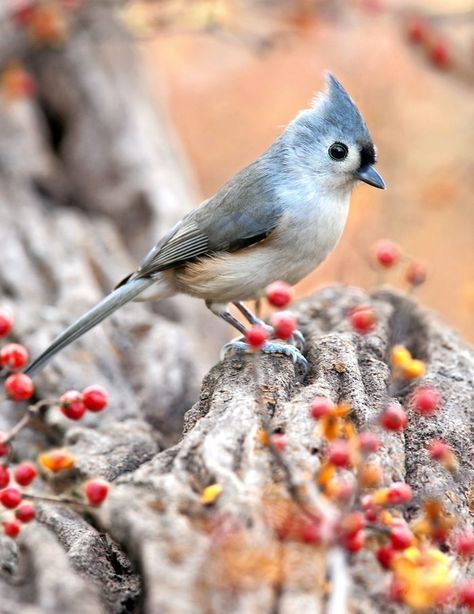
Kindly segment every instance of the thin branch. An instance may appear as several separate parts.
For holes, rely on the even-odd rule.
[[[329,596],[326,606],[326,614],[347,614],[350,610],[348,606],[348,602],[351,583],[345,554],[340,547],[334,547],[329,551],[328,556],[327,568],[331,586],[331,590]]]

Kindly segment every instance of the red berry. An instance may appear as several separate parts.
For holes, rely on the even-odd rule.
[[[98,385],[93,385],[84,389],[82,393],[83,395],[83,400],[84,404],[89,411],[95,412],[99,412],[106,408],[109,400],[108,396],[108,392],[102,387]]]
[[[368,522],[376,522],[378,518],[378,509],[374,507],[370,507],[372,508],[368,508],[365,512],[365,517]]]
[[[394,505],[406,503],[410,501],[413,497],[413,493],[411,487],[407,483],[403,482],[396,482],[391,484],[389,488],[388,499],[389,504]]]
[[[458,595],[459,601],[462,606],[465,606],[470,608],[474,608],[474,580],[472,580],[459,587],[459,591]]]
[[[4,532],[8,537],[15,538],[17,537],[21,530],[21,526],[19,522],[15,521],[10,521],[8,522],[4,522],[3,525]]]
[[[267,299],[272,306],[279,308],[284,308],[292,301],[293,297],[293,291],[290,285],[283,281],[276,281],[269,285],[266,289],[266,295]]]
[[[9,469],[2,465],[0,465],[0,489],[2,489],[9,485],[10,479],[10,474]]]
[[[426,279],[426,267],[420,263],[416,262],[412,262],[408,267],[405,273],[405,277],[408,283],[409,283],[413,286],[417,286],[423,284]]]
[[[343,546],[348,552],[355,553],[361,550],[365,543],[365,534],[362,530],[354,533],[350,535],[343,536],[342,541]]]
[[[34,385],[32,379],[26,375],[19,372],[8,377],[5,382],[5,388],[10,397],[15,401],[25,401],[31,398],[34,393]]]
[[[17,466],[14,472],[15,481],[22,486],[27,486],[37,477],[38,473],[36,468],[32,463],[24,462]]]
[[[328,450],[328,459],[330,463],[338,467],[345,468],[349,467],[351,463],[350,462],[349,448],[346,441],[341,440],[339,441],[335,441],[330,444]]]
[[[428,445],[428,450],[430,457],[434,460],[443,460],[450,451],[450,448],[448,444],[440,440],[432,440]]]
[[[446,69],[450,67],[452,63],[452,56],[450,48],[447,42],[442,40],[438,40],[430,46],[428,51],[431,62],[437,67],[442,69]]]
[[[405,550],[413,544],[414,538],[413,534],[407,527],[403,526],[395,526],[390,532],[390,538],[392,545],[395,550]]]
[[[91,480],[85,484],[84,489],[85,495],[87,499],[89,504],[95,506],[100,506],[106,498],[108,494],[109,490],[109,486],[106,482],[99,480]]]
[[[15,510],[15,515],[17,519],[23,523],[28,523],[36,518],[36,510],[34,506],[28,503],[24,503]]]
[[[12,328],[13,324],[13,315],[11,311],[7,308],[0,308],[0,338],[7,336],[10,332]]]
[[[11,343],[4,346],[0,351],[0,362],[1,366],[9,370],[15,371],[20,370],[27,364],[29,356],[27,350],[21,344]]]
[[[328,415],[332,413],[335,407],[332,401],[325,397],[316,397],[311,404],[310,409],[310,413],[313,419],[317,420]]]
[[[293,335],[297,328],[297,321],[296,317],[292,314],[288,312],[280,312],[273,315],[270,322],[275,332],[275,336],[280,339],[286,340],[290,339]]]
[[[402,406],[396,403],[391,403],[381,415],[380,417],[380,421],[382,425],[385,429],[397,432],[403,430],[407,425],[408,421],[406,413]]]
[[[426,38],[428,33],[428,29],[427,25],[425,21],[419,18],[412,18],[409,22],[407,26],[407,33],[410,40],[414,43],[419,43],[423,42]]]
[[[471,530],[467,530],[458,535],[455,540],[455,548],[458,554],[461,556],[469,557],[474,556],[474,532]]]
[[[86,412],[86,407],[83,401],[83,395],[79,392],[75,390],[68,390],[59,398],[59,406],[62,413],[71,420],[80,420]]]
[[[375,328],[376,320],[375,313],[371,307],[366,305],[362,305],[353,309],[350,314],[349,318],[353,329],[357,332],[361,334],[367,334]]]
[[[416,410],[423,415],[432,415],[438,408],[441,401],[441,396],[437,389],[431,386],[422,386],[417,388],[413,394],[413,403]]]
[[[384,268],[390,268],[399,261],[400,255],[400,249],[398,245],[392,241],[387,239],[382,239],[377,242],[374,247],[374,253],[376,261]]]
[[[321,543],[322,538],[321,525],[317,521],[310,523],[306,523],[302,526],[301,531],[301,539],[304,543],[311,544],[317,544]]]
[[[15,22],[20,26],[25,26],[33,19],[35,11],[35,6],[34,8],[33,3],[28,0],[18,0],[12,3],[12,17]]]
[[[258,325],[254,325],[246,331],[245,338],[248,345],[254,350],[258,350],[262,348],[265,344],[268,338],[267,330],[263,327]]]
[[[380,448],[380,440],[378,436],[371,432],[367,431],[360,433],[358,437],[359,441],[359,445],[362,452],[366,454],[371,453],[377,452]]]
[[[7,456],[10,450],[9,446],[3,442],[3,440],[5,436],[3,433],[0,433],[0,457]]]
[[[273,444],[277,450],[281,451],[287,446],[288,442],[286,435],[278,433],[271,436],[271,440]]]
[[[380,564],[386,569],[390,569],[392,564],[395,553],[395,550],[392,545],[386,545],[386,546],[379,548],[376,553],[377,558]]]
[[[0,503],[5,507],[10,508],[14,508],[18,506],[22,499],[22,494],[17,488],[10,487],[0,491]]]

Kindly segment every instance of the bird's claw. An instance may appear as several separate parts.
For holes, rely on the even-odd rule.
[[[239,337],[225,344],[222,348],[220,352],[220,359],[223,360],[230,351],[237,352],[245,352],[249,351],[249,346],[243,341],[244,337]]]
[[[309,369],[309,365],[299,348],[290,344],[271,342],[266,342],[260,351],[269,354],[282,354],[289,357],[294,363],[303,367],[305,371]],[[228,352],[250,352],[249,347],[242,336],[225,344],[221,351],[221,359],[224,359]]]
[[[296,330],[293,334],[292,339],[292,341],[297,348],[298,348],[301,352],[304,347],[305,343],[305,338],[303,334],[302,334],[300,330]]]

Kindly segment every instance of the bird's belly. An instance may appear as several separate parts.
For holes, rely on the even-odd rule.
[[[292,286],[316,268],[327,255],[329,250],[313,247],[312,249],[296,243],[291,247],[287,245],[282,249],[277,244],[260,245],[233,253],[219,254],[188,265],[175,273],[175,281],[178,291],[211,301],[223,303],[240,300],[250,300],[259,298],[270,283],[277,280],[284,280]]]

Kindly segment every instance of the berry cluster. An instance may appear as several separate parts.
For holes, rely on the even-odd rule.
[[[102,480],[95,479],[89,481],[82,486],[80,493],[73,493],[72,497],[56,497],[37,490],[31,491],[27,488],[35,481],[40,471],[34,463],[24,461],[12,467],[10,462],[12,441],[29,422],[32,416],[38,416],[40,408],[57,406],[67,418],[78,421],[88,411],[96,413],[105,409],[108,403],[108,392],[100,386],[94,385],[86,388],[81,392],[70,390],[65,393],[57,400],[39,401],[35,404],[28,405],[26,412],[9,433],[0,433],[0,482],[0,520],[5,534],[10,537],[18,536],[24,523],[30,522],[36,518],[36,508],[28,500],[43,499],[65,503],[82,503],[99,507],[105,500],[109,491],[109,485]],[[32,379],[20,371],[28,364],[29,355],[25,347],[17,343],[8,343],[0,348],[0,367],[3,373],[9,374],[4,383],[5,390],[9,398],[15,402],[30,401],[36,391]],[[41,453],[38,458],[39,468],[45,472],[56,473],[73,469],[76,460],[67,450],[57,449]],[[12,330],[14,321],[12,312],[0,306],[0,339],[8,336]]]
[[[317,436],[323,436],[327,443],[322,465],[316,476],[316,482],[324,496],[339,509],[338,513],[333,511],[331,520],[320,511],[304,509],[294,504],[280,504],[278,512],[268,514],[278,540],[289,540],[317,546],[339,543],[350,555],[363,550],[371,551],[382,568],[390,573],[391,581],[388,596],[410,607],[423,610],[439,608],[446,604],[470,605],[472,583],[457,585],[453,556],[440,551],[439,545],[449,542],[453,554],[465,559],[474,558],[474,532],[470,529],[457,528],[439,501],[427,500],[423,503],[424,514],[422,518],[409,525],[403,517],[403,509],[413,501],[413,491],[408,483],[401,481],[386,484],[383,468],[378,461],[377,454],[382,447],[382,436],[372,431],[356,432],[349,419],[351,409],[345,404],[335,404],[329,398],[321,396],[315,398],[308,408],[310,418],[316,422]],[[420,416],[429,417],[441,409],[442,402],[441,395],[433,386],[424,385],[417,388],[410,397],[410,404]],[[400,404],[391,403],[381,415],[380,425],[388,431],[401,431],[406,427],[408,418]],[[281,456],[280,464],[285,463],[285,452],[288,442],[285,434],[279,432],[269,436],[264,430],[258,433],[258,442]],[[441,459],[453,453],[445,443],[432,441],[428,447],[429,455],[434,458],[433,451]]]
[[[100,386],[95,385],[87,387],[81,392],[74,390],[70,390],[64,393],[59,399],[59,407],[62,413],[71,420],[80,420],[84,415],[87,410],[94,413],[99,412],[106,408],[108,401],[108,394],[106,390]]]
[[[424,51],[426,56],[433,66],[443,70],[448,70],[452,68],[454,64],[454,58],[451,47],[448,41],[435,30],[428,20],[418,17],[411,17],[406,24],[406,30],[407,36],[410,42],[421,47]]]
[[[380,270],[387,270],[392,268],[407,258],[403,253],[399,245],[388,239],[381,239],[375,243],[372,250],[373,262]],[[361,335],[365,335],[373,331],[377,324],[377,316],[375,311],[371,305],[367,304],[360,304],[352,308],[348,314],[348,319],[353,330]],[[405,280],[409,285],[411,291],[425,282],[426,278],[426,268],[420,262],[414,261],[409,261],[404,274]]]

